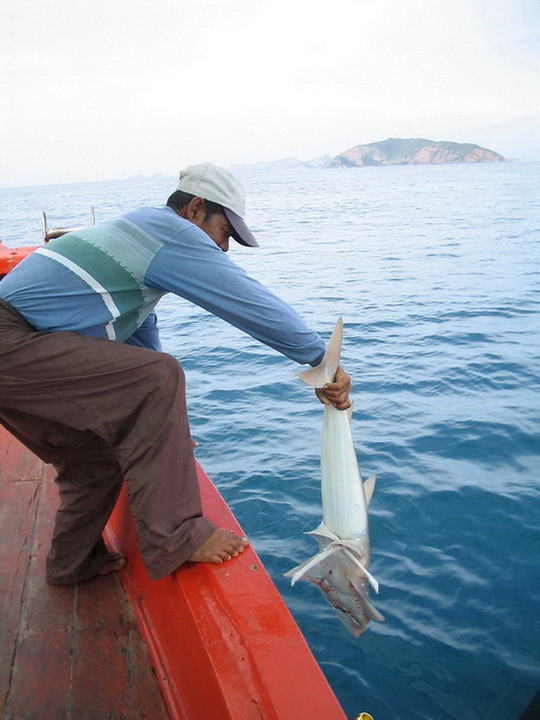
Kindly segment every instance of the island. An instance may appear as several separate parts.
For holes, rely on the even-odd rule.
[[[335,166],[354,167],[381,165],[403,165],[465,163],[504,162],[505,158],[500,154],[474,144],[443,141],[433,141],[419,138],[409,139],[390,138],[386,140],[364,145],[357,145],[337,155],[333,160]]]
[[[310,161],[304,161],[293,158],[287,158],[279,161],[258,163],[251,165],[234,165],[231,170],[247,168],[262,170],[282,170],[300,168],[344,168],[374,166],[399,165],[506,162],[505,158],[498,153],[475,144],[446,141],[436,141],[419,138],[391,138],[367,144],[356,145],[335,156],[325,155]]]

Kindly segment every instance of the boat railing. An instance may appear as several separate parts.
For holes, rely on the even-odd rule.
[[[0,280],[18,264],[23,259],[41,246],[24,246],[13,248],[5,246],[0,239]],[[83,226],[77,227],[67,227],[49,228],[47,216],[43,210],[42,215],[42,233],[44,244],[53,239],[60,237],[70,232],[83,229]],[[95,225],[95,209],[91,206],[90,213],[90,225]]]
[[[42,213],[42,229],[43,239],[45,243],[52,239],[60,237],[70,232],[82,229],[83,226],[77,227],[62,227],[49,229],[47,216],[44,210]],[[94,207],[91,207],[90,214],[90,225],[95,225],[95,211]]]

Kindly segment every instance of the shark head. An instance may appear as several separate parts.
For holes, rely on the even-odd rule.
[[[300,579],[307,581],[317,586],[337,613],[339,618],[355,638],[367,629],[370,620],[382,622],[384,618],[369,601],[369,588],[370,584],[378,593],[378,583],[368,570],[370,550],[368,534],[350,539],[340,539],[322,523],[317,529],[308,533],[317,538],[320,550],[318,554],[285,574],[293,584]]]
[[[369,601],[369,589],[370,581],[362,570],[354,564],[345,549],[341,549],[324,559],[301,577],[318,587],[336,612],[339,618],[353,636],[357,637],[366,630],[371,620],[382,622],[384,618]]]

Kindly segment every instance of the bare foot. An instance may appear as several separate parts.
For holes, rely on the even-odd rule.
[[[205,562],[219,564],[229,560],[238,555],[248,544],[247,539],[239,537],[231,531],[223,529],[216,529],[200,548],[187,559],[192,562]]]
[[[114,552],[109,552],[106,564],[105,564],[97,574],[100,575],[107,575],[114,572],[117,572],[122,569],[126,566],[127,562],[126,558],[122,555],[118,553]]]

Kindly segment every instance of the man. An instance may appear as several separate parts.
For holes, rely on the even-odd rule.
[[[245,197],[240,183],[225,170],[207,162],[181,171],[178,190],[171,195],[165,208],[141,208],[122,217],[59,237],[31,254],[0,282],[0,422],[29,448],[56,468],[60,500],[47,566],[47,581],[55,585],[74,584],[122,568],[126,559],[107,550],[101,534],[117,499],[122,481],[126,480],[141,556],[153,580],[169,574],[186,561],[220,563],[240,554],[248,542],[224,528],[217,528],[202,513],[185,402],[185,381],[181,366],[172,356],[162,353],[153,309],[167,291],[188,299],[298,362],[318,365],[325,350],[323,339],[309,328],[291,308],[250,277],[226,256],[230,236],[246,247],[258,245],[244,221]],[[350,377],[340,368],[334,382],[316,392],[321,401],[343,409],[349,406]]]

